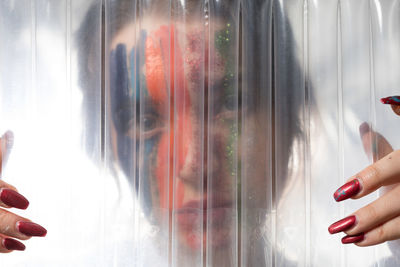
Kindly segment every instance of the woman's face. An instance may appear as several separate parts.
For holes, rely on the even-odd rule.
[[[209,29],[202,23],[164,23],[154,19],[143,23],[140,31],[136,30],[137,25],[129,25],[117,34],[111,45],[110,96],[114,126],[113,137],[114,147],[120,163],[127,176],[135,180],[134,185],[140,193],[139,197],[143,208],[150,220],[160,225],[173,224],[179,244],[196,250],[206,243],[216,248],[226,247],[235,242],[242,208],[247,208],[247,216],[251,216],[252,208],[257,211],[265,209],[267,201],[264,193],[266,189],[266,137],[265,114],[241,100],[242,94],[246,95],[248,88],[239,86],[239,66],[236,27],[232,22],[215,23]],[[250,222],[248,227],[255,227]],[[247,197],[242,201],[241,196]]]

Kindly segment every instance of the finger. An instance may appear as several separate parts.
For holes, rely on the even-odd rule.
[[[14,188],[7,184],[1,181],[0,182],[0,206],[7,208],[15,207],[16,208],[21,209],[25,209],[29,206],[29,202],[24,196],[17,192]]]
[[[367,156],[375,162],[393,151],[393,149],[389,142],[380,134],[376,132],[371,129],[368,123],[365,122],[359,126],[360,133],[360,137],[361,137],[365,153],[367,154]]]
[[[375,245],[388,241],[399,239],[400,239],[400,217],[396,217],[396,218],[390,220],[384,223],[365,233],[363,240],[360,242],[356,243],[357,246],[363,247]]]
[[[392,109],[396,114],[400,116],[400,96],[389,96],[391,97],[382,98],[381,101],[384,104],[390,104]]]
[[[23,195],[19,194],[17,189],[13,186],[1,180],[0,181],[0,206],[2,207],[9,208],[13,207],[21,209],[25,209],[29,206],[29,202]]]
[[[333,196],[336,201],[342,201],[349,198],[357,199],[370,193],[383,185],[384,179],[385,177],[378,173],[379,165],[387,166],[387,160],[382,158],[393,151],[392,147],[384,137],[378,133],[372,131],[368,123],[364,122],[359,128],[364,150],[371,159],[373,156],[375,164],[368,167],[355,176],[351,177],[347,182],[336,190]],[[391,161],[391,165],[396,164]],[[382,179],[377,180],[377,176]],[[391,159],[391,155],[387,158]]]
[[[25,250],[25,245],[19,241],[15,239],[9,237],[5,235],[0,234],[0,253],[8,253],[13,251],[16,250],[22,251]]]
[[[400,105],[391,105],[391,107],[395,114],[399,115],[400,117]]]
[[[360,172],[356,177],[360,183],[360,189],[358,193],[352,199],[357,199],[369,194],[374,191],[383,186],[393,185],[400,182],[400,150],[397,150],[390,153]]]
[[[400,182],[400,149],[392,152],[375,163],[369,166],[356,175],[351,178],[351,181],[345,184],[335,191],[334,195],[335,201],[341,201],[350,198],[357,199],[362,197],[376,190],[381,187],[395,184]]]
[[[381,100],[380,101],[384,104],[396,105],[400,105],[400,96],[388,96],[390,97],[381,98]]]
[[[364,240],[365,236],[364,233],[360,233],[362,234],[352,235],[353,236],[349,235],[348,235],[342,238],[341,242],[344,244],[358,243]]]
[[[1,174],[3,166],[4,165],[6,164],[8,157],[9,154],[13,145],[13,143],[14,137],[12,132],[10,131],[5,132],[0,138],[0,174]]]
[[[8,236],[17,238],[23,240],[28,239],[33,236],[39,236],[43,237],[47,234],[47,230],[41,226],[37,224],[32,222],[28,219],[22,217],[3,209],[0,209],[0,233]]]
[[[351,214],[355,216],[355,222],[345,233],[349,235],[354,235],[366,232],[400,215],[400,206],[398,203],[398,198],[400,194],[400,186],[396,186],[396,187],[387,193],[368,205],[360,209],[353,214]]]
[[[18,190],[14,186],[10,184],[5,182],[6,181],[0,180],[0,188],[5,188],[13,190],[18,192]]]

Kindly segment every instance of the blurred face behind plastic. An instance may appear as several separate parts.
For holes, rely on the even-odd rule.
[[[229,247],[234,241],[240,213],[238,206],[240,200],[241,146],[243,141],[247,147],[245,151],[251,151],[246,157],[255,159],[248,184],[254,194],[249,200],[256,209],[263,209],[265,186],[265,136],[254,134],[254,140],[242,140],[239,127],[242,120],[246,120],[247,130],[256,133],[256,124],[265,119],[261,113],[254,110],[243,112],[239,99],[243,89],[239,87],[239,76],[236,34],[237,29],[228,21],[215,23],[208,29],[204,24],[194,21],[190,23],[165,23],[154,19],[142,25],[142,29],[138,32],[137,25],[132,24],[123,29],[113,40],[110,61],[110,86],[113,123],[115,128],[114,137],[119,161],[126,175],[132,179],[136,192],[140,191],[140,199],[142,206],[150,221],[167,228],[164,224],[173,224],[180,245],[193,250],[198,250],[207,243],[215,248],[222,249]]]

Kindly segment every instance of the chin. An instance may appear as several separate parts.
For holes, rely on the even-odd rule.
[[[223,208],[213,208],[209,210],[199,211],[190,213],[178,214],[177,219],[177,224],[180,242],[184,246],[194,251],[201,250],[222,250],[231,246],[231,244],[235,243],[235,238],[234,234],[236,229],[232,214],[234,213],[233,207],[225,207]]]

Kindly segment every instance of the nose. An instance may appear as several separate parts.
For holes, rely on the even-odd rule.
[[[174,143],[175,160],[172,157],[171,162],[175,162],[175,176],[187,183],[198,184],[206,173],[207,159],[204,155],[205,148],[203,135],[202,124],[195,116],[188,114],[190,111],[176,115]]]
[[[209,121],[201,116],[196,116],[185,114],[178,118],[175,135],[175,178],[180,180],[187,184],[189,184],[199,190],[203,187],[205,190],[207,183],[211,183],[215,186],[221,177],[218,177],[219,170],[224,169],[221,165],[223,161],[223,143],[224,138],[222,133],[213,128],[213,123]]]

